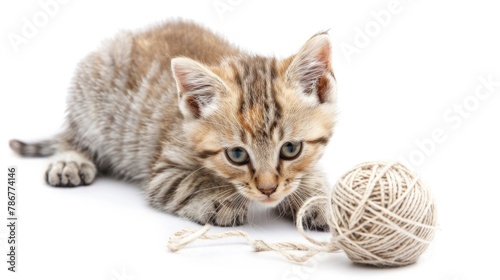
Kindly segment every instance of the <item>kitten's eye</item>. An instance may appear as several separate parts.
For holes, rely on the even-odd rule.
[[[240,147],[234,147],[236,148],[232,148],[226,149],[226,155],[230,162],[237,165],[243,165],[249,162],[249,156],[246,150]]]
[[[302,150],[302,143],[300,142],[285,142],[281,148],[280,153],[280,158],[286,160],[292,160],[297,158],[300,154]]]

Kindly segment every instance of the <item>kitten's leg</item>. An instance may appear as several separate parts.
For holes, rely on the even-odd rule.
[[[88,185],[92,183],[96,177],[97,171],[95,164],[82,153],[75,151],[64,151],[56,154],[52,162],[47,169],[45,178],[47,183],[52,186],[73,186]]]
[[[54,186],[72,186],[87,185],[92,183],[96,177],[97,171],[95,164],[84,154],[74,150],[73,146],[69,144],[70,142],[63,139],[54,138],[49,140],[32,143],[27,143],[17,140],[11,140],[9,144],[12,150],[24,157],[42,157],[55,155],[45,174],[45,179],[48,184]]]
[[[296,191],[288,196],[279,204],[277,208],[280,214],[290,218],[296,223],[297,213],[305,201],[314,196],[326,196],[329,189],[325,180],[323,173],[315,169],[311,169],[304,174],[300,180],[300,183]],[[303,219],[303,228],[321,231],[328,231],[329,229],[326,217],[325,207],[323,205],[320,207],[311,207],[306,211],[306,215]]]
[[[221,178],[214,176],[203,168],[192,170],[188,170],[167,166],[157,166],[152,177],[145,188],[146,194],[151,205],[159,209],[185,217],[198,223],[203,224],[207,223],[219,226],[235,226],[244,224],[247,220],[248,200],[241,195],[236,189],[234,185]]]

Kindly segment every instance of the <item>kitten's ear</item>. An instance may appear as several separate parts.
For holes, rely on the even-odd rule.
[[[208,114],[216,109],[218,93],[224,90],[225,86],[218,76],[205,66],[189,58],[180,57],[172,59],[171,64],[172,73],[175,79],[179,96],[179,104],[181,112],[185,117],[198,118]]]
[[[312,97],[316,99],[319,103],[330,102],[334,100],[334,78],[331,65],[331,45],[329,37],[326,33],[320,33],[310,38],[295,56],[288,68],[286,76],[288,82],[299,87],[299,90],[305,94],[308,98]]]

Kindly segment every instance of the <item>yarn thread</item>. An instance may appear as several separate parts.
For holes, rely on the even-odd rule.
[[[251,240],[246,232],[236,230],[213,234],[209,233],[211,226],[207,225],[198,230],[183,230],[174,234],[168,241],[168,248],[173,252],[180,250],[198,239],[217,239],[231,237],[242,237],[256,252],[269,251],[276,251],[291,261],[302,263],[321,252],[336,252],[342,249],[353,262],[377,266],[401,266],[414,263],[427,248],[434,235],[436,223],[436,209],[430,190],[421,182],[420,178],[403,165],[395,162],[367,162],[356,166],[339,179],[329,196],[312,197],[306,201],[297,214],[296,225],[299,232],[310,244],[303,244],[291,242],[268,243],[262,240]],[[319,241],[307,235],[302,222],[309,207],[323,207],[326,211],[332,237],[329,242]],[[301,250],[302,254],[294,253]]]

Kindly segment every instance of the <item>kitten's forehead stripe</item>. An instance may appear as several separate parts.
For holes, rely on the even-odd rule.
[[[276,91],[274,85],[274,80],[276,79],[277,73],[276,66],[276,62],[274,58],[273,61],[271,65],[270,73],[271,79],[270,84],[271,82],[271,94],[275,108],[274,113],[274,119],[270,127],[270,132],[271,134],[278,125],[278,122],[281,118],[281,112],[282,110],[280,105],[277,100],[276,95]],[[282,127],[280,130],[282,136]]]
[[[234,74],[235,72],[234,79],[239,87],[242,88],[243,86],[241,75],[238,71],[236,67],[233,65],[230,66],[232,67]]]
[[[277,60],[273,59],[256,56],[248,58],[244,58],[234,63],[238,63],[232,70],[236,70],[235,77],[236,82],[241,89],[240,104],[240,114],[241,126],[255,141],[262,142],[266,142],[277,127],[281,116],[281,107],[276,98],[275,80],[277,76],[276,61]]]

